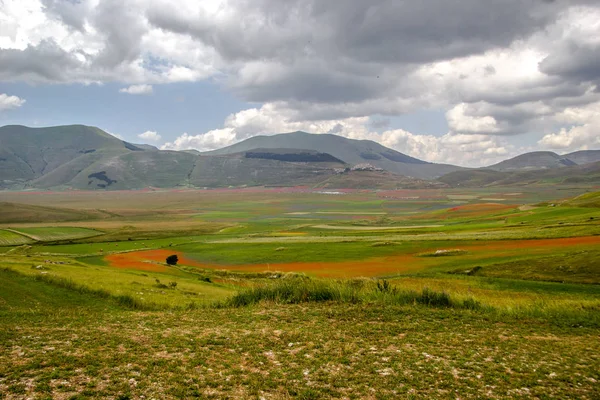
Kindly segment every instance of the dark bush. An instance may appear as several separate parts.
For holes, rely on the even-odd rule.
[[[176,255],[171,255],[166,258],[166,263],[169,265],[176,265],[178,261],[178,256]]]

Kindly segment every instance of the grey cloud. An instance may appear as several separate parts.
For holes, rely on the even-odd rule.
[[[7,80],[16,78],[26,80],[54,82],[66,82],[73,78],[74,73],[81,65],[74,54],[66,52],[61,48],[52,40],[44,40],[36,46],[29,46],[23,50],[9,49],[0,49],[0,80]]]
[[[484,75],[487,76],[491,76],[496,74],[496,70],[494,66],[490,65],[487,65],[484,69]]]
[[[71,28],[82,32],[86,29],[84,27],[86,20],[87,5],[84,1],[76,0],[42,0],[42,3],[46,9],[46,12],[63,22],[67,26]]]
[[[578,97],[583,95],[590,88],[586,85],[577,85],[558,79],[550,79],[543,82],[536,82],[529,84],[526,83],[516,89],[504,91],[490,91],[485,88],[472,92],[468,92],[462,93],[463,97],[463,101],[471,103],[472,102],[483,101],[503,106],[507,106],[516,105],[522,103],[568,97]]]
[[[251,79],[238,78],[230,80],[230,87],[242,96],[257,102],[286,101],[292,99],[299,99],[303,101],[328,103],[351,102],[361,101],[367,98],[381,96],[393,88],[393,83],[369,74],[358,76],[344,72],[340,70],[334,71],[329,69],[327,65],[312,66],[312,62],[308,64],[285,69],[276,68],[271,79],[255,82]],[[270,66],[265,66],[265,70],[269,70]]]
[[[326,119],[360,115],[396,113],[407,107],[397,105],[397,98],[412,98],[416,104],[430,88],[414,88],[408,81],[412,72],[424,64],[482,53],[492,49],[507,47],[516,40],[526,39],[555,21],[563,11],[576,4],[590,1],[560,0],[550,2],[539,0],[424,0],[420,1],[404,0],[351,0],[342,2],[307,0],[244,0],[229,3],[225,19],[183,11],[164,3],[162,7],[151,7],[147,13],[149,23],[164,30],[188,35],[214,48],[225,61],[227,73],[224,83],[244,99],[253,102],[286,102],[293,109],[300,103],[299,114],[308,119]],[[510,93],[489,93],[484,90],[457,94],[457,100],[466,102],[487,101],[502,104],[512,104],[555,96],[578,96],[582,89],[548,81],[548,87],[525,89]],[[262,75],[259,79],[243,69],[250,63],[260,63]],[[496,74],[495,66],[490,65],[482,71],[487,77]]]
[[[326,133],[330,134],[338,134],[343,131],[344,127],[342,124],[339,123],[337,124]]]
[[[112,68],[120,64],[130,62],[138,58],[141,52],[141,40],[143,35],[147,29],[139,16],[139,12],[126,2],[119,0],[104,0],[99,5],[93,20],[96,28],[105,35],[106,39],[104,48],[94,61],[94,64],[103,68]]]
[[[391,125],[391,120],[388,118],[371,118],[369,125],[371,128],[376,130],[389,128]]]
[[[593,45],[582,45],[575,43],[570,43],[559,51],[552,54],[545,58],[539,65],[540,71],[548,75],[555,76],[577,82],[587,82],[594,81],[600,83],[600,44]]]
[[[249,1],[236,1],[232,16],[226,21],[214,21],[203,15],[190,15],[167,5],[149,10],[147,15],[151,24],[164,29],[193,36],[214,47],[227,59],[235,61],[268,58],[280,60],[303,58],[312,54],[334,60],[341,56],[369,63],[421,63],[475,54],[495,47],[509,45],[514,39],[526,37],[554,20],[558,12],[574,2],[559,1],[548,5],[540,1],[494,0],[483,2],[479,0],[376,0],[367,2],[360,0],[345,1],[267,0]]]

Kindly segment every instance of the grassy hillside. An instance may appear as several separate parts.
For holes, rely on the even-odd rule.
[[[263,185],[286,185],[290,186],[308,184],[325,179],[325,177],[333,174],[333,170],[327,166],[319,165],[322,163],[290,163],[276,160],[264,159],[217,156],[199,156],[194,168],[189,177],[190,184],[199,187],[221,187],[246,185],[250,186]]]
[[[91,154],[102,149],[134,149],[136,148],[97,128],[80,125],[65,126],[42,128],[32,128],[15,125],[0,127],[0,147],[2,151],[0,155],[0,175],[3,181],[19,181],[37,178],[52,171],[58,167],[84,154]]]
[[[598,192],[587,193],[580,195],[575,198],[564,202],[560,204],[563,206],[586,207],[600,208],[600,192],[596,191]]]

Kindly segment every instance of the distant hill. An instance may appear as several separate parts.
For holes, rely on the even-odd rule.
[[[585,150],[561,155],[547,151],[529,152],[484,168],[489,170],[502,171],[531,170],[558,168],[592,163],[600,161],[600,150]]]
[[[534,184],[567,183],[596,183],[600,184],[600,162],[581,165],[566,166],[562,168],[530,169],[526,170],[506,171],[497,171],[490,169],[477,169],[453,172],[439,178],[438,181],[453,187],[472,187],[495,186],[503,186],[508,185],[513,186]]]
[[[561,156],[552,152],[540,151],[538,152],[534,152],[526,153],[490,166],[486,168],[497,171],[531,170],[535,170],[551,168],[557,168],[577,165],[577,163],[564,156]]]
[[[600,150],[585,150],[581,151],[578,151],[571,153],[566,154],[561,156],[568,159],[574,162],[579,165],[587,164],[588,163],[592,163],[600,161]]]
[[[431,179],[462,168],[457,166],[431,163],[417,159],[368,140],[356,140],[330,134],[312,134],[304,132],[295,132],[270,136],[255,136],[233,145],[221,149],[202,153],[206,155],[225,155],[253,151],[257,149],[304,149],[326,153],[350,165],[368,163],[372,165],[394,173],[421,179]]]

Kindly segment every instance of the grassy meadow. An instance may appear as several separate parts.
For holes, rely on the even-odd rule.
[[[0,192],[0,398],[292,398],[600,398],[600,196],[599,187],[542,185],[535,187],[369,191],[365,190],[313,190],[305,188],[260,188],[205,190],[104,192]],[[177,265],[166,264],[169,255],[178,255]]]

